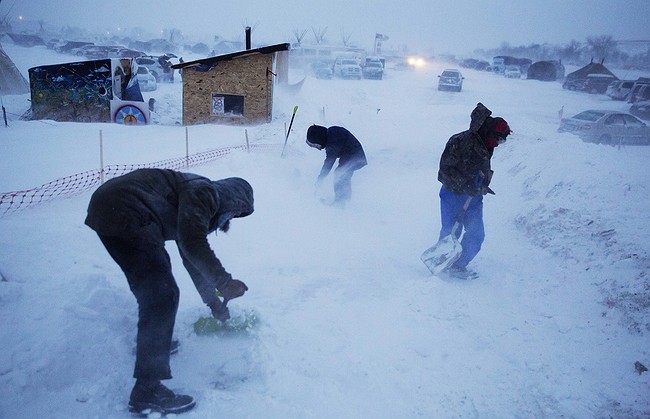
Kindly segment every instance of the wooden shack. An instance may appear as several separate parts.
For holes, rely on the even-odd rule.
[[[241,51],[178,64],[171,67],[182,72],[183,94],[183,125],[213,123],[243,125],[250,125],[270,122],[272,118],[274,85],[278,82],[286,82],[288,75],[288,57],[289,43],[275,45]]]

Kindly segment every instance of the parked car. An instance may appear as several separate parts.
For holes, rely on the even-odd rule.
[[[172,64],[168,55],[163,55],[161,56],[143,56],[135,58],[136,62],[139,66],[147,67],[158,83],[163,82],[173,82],[174,79],[173,74]]]
[[[346,78],[351,78],[362,79],[362,71],[356,59],[352,58],[337,58],[334,64],[334,73],[337,77]]]
[[[504,72],[504,76],[507,78],[517,78],[517,79],[521,78],[521,71],[519,66],[512,65],[506,66]]]
[[[94,44],[93,42],[73,41],[62,41],[54,46],[54,51],[61,53],[70,53],[70,51],[76,48],[79,48],[85,45],[90,45]]]
[[[616,80],[611,82],[606,91],[606,95],[615,100],[625,100],[631,91],[635,81],[629,80]]]
[[[88,45],[83,45],[79,47],[71,49],[69,52],[70,54],[78,56],[87,56],[88,52],[94,50],[95,50],[99,47],[93,44],[86,44]]]
[[[596,74],[588,74],[585,78],[569,80],[565,81],[562,87],[566,89],[573,90],[585,91],[589,93],[605,93],[608,87],[613,81],[618,80],[615,76],[608,74],[602,74],[598,73]]]
[[[384,69],[382,63],[378,61],[369,61],[364,65],[362,72],[364,78],[369,79],[374,79],[381,80],[383,79]]]
[[[464,78],[458,69],[446,69],[438,76],[439,80],[438,85],[438,90],[448,90],[460,92],[462,90],[462,86]]]
[[[638,101],[633,104],[630,108],[630,113],[636,116],[641,119],[650,120],[650,100],[645,100],[643,101]]]
[[[469,68],[473,69],[479,61],[478,59],[468,58],[470,59],[464,59],[458,64],[462,67],[465,68]]]
[[[140,89],[140,90],[144,92],[153,91],[157,89],[157,83],[155,78],[150,72],[147,67],[143,66],[138,66],[136,75]]]
[[[310,68],[311,72],[316,78],[323,79],[331,79],[333,76],[333,72],[331,64],[325,61],[316,61],[310,64]]]
[[[586,79],[582,78],[576,78],[578,79],[565,80],[562,85],[563,88],[572,91],[579,91],[584,90],[584,84]]]
[[[116,53],[119,58],[136,58],[145,55],[144,53],[128,48],[120,48]]]
[[[104,46],[93,46],[95,47],[87,48],[84,52],[84,56],[89,59],[94,60],[108,58],[106,50],[107,52],[108,47]]]
[[[594,94],[598,93],[603,94],[606,92],[607,88],[611,82],[616,80],[615,76],[604,74],[589,74],[586,79],[584,86],[584,90],[590,93]]]
[[[481,71],[490,71],[489,69],[490,65],[489,62],[483,60],[479,60],[476,64],[474,68],[475,69]]]
[[[641,82],[640,83],[636,82],[629,94],[627,99],[629,103],[634,103],[640,101],[650,100],[650,83]]]
[[[620,144],[650,144],[650,128],[643,121],[632,115],[623,112],[602,110],[587,110],[569,118],[563,118],[557,132],[568,132],[579,136],[584,141],[599,144],[609,144],[613,145]]]

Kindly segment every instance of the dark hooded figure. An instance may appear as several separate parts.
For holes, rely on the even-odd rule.
[[[475,273],[467,270],[467,265],[478,254],[485,236],[483,220],[483,195],[493,192],[489,187],[493,172],[490,161],[495,147],[505,142],[511,130],[504,118],[491,117],[491,111],[479,102],[472,112],[469,130],[453,135],[448,141],[440,159],[438,179],[442,184],[440,192],[441,222],[440,239],[451,234],[454,223],[459,220],[461,228],[456,229],[456,235],[460,237],[461,231],[465,231],[461,241],[462,251],[460,257],[447,271],[453,276],[467,278],[477,277]],[[469,196],[473,197],[466,211],[462,210]]]
[[[170,258],[165,249],[165,241],[176,241],[182,261],[203,301],[211,309],[213,316],[224,321],[230,317],[225,302],[243,295],[248,288],[242,281],[233,278],[224,268],[210,247],[207,236],[216,230],[227,231],[232,218],[249,216],[254,210],[252,186],[243,179],[234,177],[216,181],[193,174],[161,169],[140,169],[106,182],[92,194],[85,223],[96,232],[108,252],[123,271],[139,306],[136,359],[134,373],[136,382],[130,396],[129,409],[140,414],[147,409],[164,413],[178,413],[191,409],[196,403],[191,396],[175,394],[159,381],[172,378],[169,359],[173,331],[179,300],[179,289],[173,276]],[[217,290],[224,299],[223,304],[218,295]]]
[[[311,125],[307,132],[307,144],[311,147],[321,150],[325,149],[326,153],[326,157],[317,180],[318,187],[330,172],[337,159],[339,160],[338,165],[334,172],[334,185],[335,199],[333,204],[339,206],[344,206],[351,197],[351,179],[355,171],[367,165],[366,157],[361,144],[353,134],[343,127],[337,126],[332,126],[328,128],[317,125]]]

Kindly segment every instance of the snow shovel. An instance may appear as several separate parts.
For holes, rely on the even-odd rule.
[[[194,332],[198,335],[228,334],[249,332],[256,327],[259,315],[253,310],[245,310],[225,320],[219,320],[211,316],[207,317],[201,317],[193,324]],[[222,304],[220,310],[225,311],[229,300],[224,299]]]
[[[456,235],[456,232],[460,225],[462,219],[473,198],[470,195],[465,202],[462,210],[453,226],[450,234],[442,238],[433,246],[424,251],[420,257],[423,262],[431,272],[432,274],[436,275],[448,268],[460,257],[462,251],[462,247]]]

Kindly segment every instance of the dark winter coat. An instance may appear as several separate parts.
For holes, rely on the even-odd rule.
[[[332,126],[327,129],[326,139],[323,143],[326,153],[326,158],[323,164],[319,177],[321,179],[327,176],[331,170],[336,160],[339,159],[339,169],[357,170],[367,165],[367,160],[361,144],[353,134],[345,128],[338,126]]]
[[[474,195],[482,195],[482,188],[488,186],[492,176],[490,161],[494,150],[489,148],[479,133],[486,119],[491,115],[491,111],[479,102],[472,112],[469,130],[453,135],[448,141],[440,159],[438,179],[443,185],[445,189],[457,194]]]
[[[159,245],[169,240],[176,241],[184,264],[204,302],[208,305],[215,300],[215,288],[220,289],[232,279],[210,247],[206,236],[234,217],[243,217],[253,213],[253,190],[248,182],[240,178],[231,178],[215,181],[193,174],[163,169],[140,169],[110,180],[97,189],[91,198],[85,223],[100,235],[132,239],[143,244]]]

